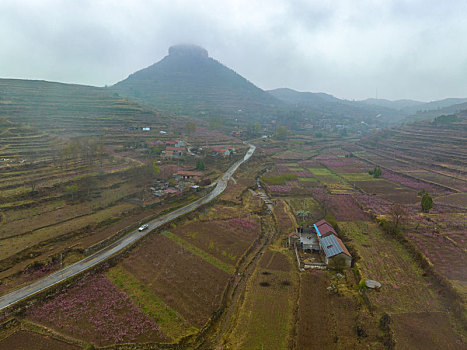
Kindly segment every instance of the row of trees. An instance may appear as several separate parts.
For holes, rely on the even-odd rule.
[[[91,167],[97,161],[99,161],[101,167],[106,154],[105,147],[102,139],[98,139],[89,137],[77,137],[64,144],[65,145],[58,146],[54,155],[54,161],[59,163],[62,166],[66,167],[70,161],[81,161]]]

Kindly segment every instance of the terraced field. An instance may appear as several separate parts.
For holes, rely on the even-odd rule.
[[[70,342],[89,342],[100,346],[129,342],[178,342],[184,337],[198,332],[211,318],[221,304],[226,287],[233,279],[236,266],[261,233],[261,225],[257,215],[247,215],[254,206],[260,211],[256,198],[244,187],[240,194],[241,200],[224,200],[220,203],[210,206],[170,225],[164,230],[152,233],[130,252],[123,256],[112,268],[104,267],[104,271],[92,274],[70,288],[30,309],[26,316],[26,321],[38,327],[47,327],[54,336],[61,334]],[[242,175],[247,175],[251,169],[239,173],[238,183],[244,182]]]
[[[113,92],[104,88],[99,88],[87,86],[27,80],[0,79],[0,115],[4,116],[14,122],[24,123],[46,131],[57,130],[68,132],[92,134],[101,134],[109,130],[127,128],[133,126],[139,121],[152,121],[163,118],[163,115],[152,110],[122,98]]]
[[[165,137],[159,137],[158,130],[166,129],[171,138],[167,117],[158,112],[123,99],[106,89],[75,85],[32,81],[0,79],[0,267],[1,293],[27,281],[36,278],[80,257],[84,249],[116,233],[125,227],[124,222],[132,216],[139,220],[145,216],[155,215],[155,210],[144,213],[137,201],[127,202],[128,198],[140,198],[143,186],[147,181],[138,169],[146,160],[147,150],[152,148],[157,140],[163,141]],[[141,126],[151,127],[154,131],[142,132]]]

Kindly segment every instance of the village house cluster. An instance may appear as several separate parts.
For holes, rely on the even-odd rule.
[[[325,220],[320,220],[311,227],[298,227],[297,230],[289,235],[289,245],[295,248],[299,264],[307,268],[321,268],[332,265],[346,267],[351,267],[352,257],[345,245],[339,237],[333,227]],[[311,257],[314,255],[315,257],[317,252],[319,255],[319,259]]]

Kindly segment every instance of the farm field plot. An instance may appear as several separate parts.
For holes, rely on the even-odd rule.
[[[371,169],[371,165],[358,159],[354,157],[341,157],[334,155],[328,154],[324,155],[322,154],[315,158],[316,161],[319,161],[319,163],[332,171],[342,173],[357,173],[366,172]]]
[[[280,152],[273,155],[272,157],[273,159],[290,161],[291,160],[297,160],[297,161],[305,159],[311,156],[312,155],[308,152],[300,153],[302,152],[285,151],[284,152]]]
[[[352,186],[346,181],[342,178],[338,176],[327,168],[311,168],[309,169],[319,182],[326,186],[332,194],[349,194],[353,192]]]
[[[0,278],[2,282],[0,286],[0,293],[3,294],[24,284],[46,275],[59,268],[59,260],[60,252],[65,252],[63,256],[63,262],[64,266],[74,262],[83,257],[82,250],[114,235],[118,232],[127,228],[135,223],[153,216],[163,211],[169,210],[174,204],[158,206],[154,209],[141,210],[141,208],[133,209],[128,213],[122,213],[117,221],[113,218],[108,221],[113,221],[108,225],[97,225],[99,226],[71,236],[65,240],[55,240],[45,245],[41,243],[41,250],[37,249],[23,251],[19,253],[18,257],[25,260],[16,261],[15,265],[5,265],[9,269],[0,272]],[[31,257],[29,255],[31,251],[35,254]],[[69,247],[74,247],[71,252]],[[5,259],[4,263],[9,263]]]
[[[465,344],[452,329],[449,318],[443,313],[415,312],[413,313],[398,314],[393,316],[393,327],[396,348],[407,349],[434,349],[441,350],[445,349],[454,350],[465,348]]]
[[[462,179],[450,176],[447,176],[436,172],[424,170],[413,170],[415,171],[405,172],[409,175],[415,176],[415,177],[446,186],[462,192],[467,192],[467,179]]]
[[[176,243],[172,239],[160,234],[151,234],[116,266],[127,271],[139,281],[146,286],[148,290],[179,314],[193,326],[199,328],[206,322],[219,305],[223,291],[229,278],[229,274],[215,266]]]
[[[134,185],[126,184],[122,186],[118,185],[118,191],[114,189],[103,190],[98,198],[79,203],[68,203],[64,200],[51,201],[40,204],[30,208],[12,210],[4,212],[3,217],[3,224],[0,228],[0,239],[27,234],[32,234],[34,231],[53,226],[63,222],[69,222],[71,226],[70,221],[87,215],[91,215],[99,211],[98,208],[106,208],[118,202],[122,199],[139,191]]]
[[[435,198],[435,202],[448,205],[455,206],[462,208],[467,209],[467,193],[454,193],[456,194],[452,194],[438,197]]]
[[[465,174],[465,163],[467,159],[467,154],[465,147],[466,134],[465,129],[466,120],[464,115],[459,121],[451,123],[435,123],[428,121],[424,121],[406,125],[402,127],[384,131],[362,139],[359,143],[367,152],[358,153],[368,159],[395,170],[410,171],[423,169],[429,172],[432,170],[456,177],[460,174]],[[450,183],[453,180],[437,178],[442,182]]]
[[[371,181],[376,180],[374,177],[367,172],[365,173],[357,172],[347,173],[336,171],[338,174],[351,184],[354,184],[355,182],[364,181]]]
[[[234,217],[224,220],[209,220],[205,221],[191,220],[170,230],[184,241],[185,241],[199,248],[218,259],[226,263],[234,265],[244,252],[258,236],[260,232],[260,225],[258,216],[249,216],[245,217]]]
[[[411,204],[421,201],[417,195],[417,191],[403,186],[395,184],[384,179],[374,179],[369,181],[355,181],[354,185],[362,189],[365,193],[369,193],[378,195],[387,200],[398,203],[405,204]]]
[[[231,349],[284,349],[289,348],[292,335],[293,311],[298,285],[297,273],[292,272],[293,266],[288,256],[278,251],[269,250],[263,257],[248,283],[245,299],[241,307],[236,326],[229,338],[228,342]]]
[[[300,293],[297,320],[297,349],[327,349],[331,348],[344,349],[384,349],[383,345],[378,340],[378,332],[377,319],[364,310],[352,295],[338,295],[329,292],[327,288],[331,282],[327,272],[319,271],[310,271],[300,275]],[[356,333],[358,327],[360,334]]]
[[[5,245],[0,246],[0,256],[4,259],[28,247],[35,246],[41,242],[56,238],[70,232],[74,232],[85,228],[91,225],[95,225],[107,219],[119,216],[123,213],[129,211],[136,207],[132,204],[128,203],[123,203],[110,208],[102,210],[88,216],[83,216],[71,221],[66,221],[53,226],[40,229],[27,235],[12,237],[4,241]]]
[[[141,282],[127,271],[122,268],[112,268],[106,272],[106,276],[117,286],[129,296],[135,304],[139,306],[144,314],[145,314],[158,325],[163,333],[169,337],[172,342],[178,341],[182,337],[193,333],[198,330],[191,326],[184,318],[155,295]]]
[[[52,338],[48,336],[38,334],[33,332],[20,330],[7,337],[7,338],[0,341],[0,350],[30,349],[43,350],[77,350],[82,349],[81,347],[63,342],[63,341]]]
[[[467,261],[467,239],[465,229],[465,213],[445,213],[441,214],[432,214],[420,216],[419,221],[421,224],[414,228],[407,228],[406,235],[412,242],[433,264],[435,269],[448,279],[452,280],[467,281],[467,272],[465,268]],[[424,220],[429,219],[430,221],[424,222]]]
[[[147,341],[151,339],[165,340],[167,338],[153,320],[149,319],[131,300],[125,293],[117,288],[111,281],[101,274],[94,274],[85,278],[72,288],[64,291],[51,299],[40,304],[28,310],[28,319],[73,337],[101,345],[133,341]]]
[[[325,213],[328,214],[329,213],[335,216],[338,221],[370,220],[368,216],[365,212],[363,212],[358,203],[352,195],[346,194],[331,194],[324,188],[315,188],[311,195],[319,202],[321,207],[326,209]]]
[[[300,166],[296,163],[276,163],[274,167],[268,172],[261,177],[262,181],[266,183],[269,191],[277,195],[285,195],[290,194],[299,195],[307,192],[310,187],[317,186],[317,178],[308,170]]]
[[[286,199],[291,208],[296,216],[298,211],[302,210],[310,212],[310,217],[302,218],[306,221],[310,223],[314,223],[323,217],[324,212],[320,205],[315,199],[311,197],[305,198],[288,198]]]
[[[340,222],[339,226],[345,236],[349,238],[351,243],[358,251],[361,258],[357,263],[363,279],[373,279],[379,281],[383,286],[379,293],[369,293],[369,297],[376,308],[393,313],[427,311],[441,311],[442,307],[440,305],[435,291],[430,288],[431,281],[423,276],[423,272],[410,255],[395,239],[384,235],[375,222]]]
[[[351,239],[350,243],[357,249],[360,257],[357,263],[363,279],[373,279],[379,281],[382,285],[381,291],[368,291],[367,294],[373,306],[379,313],[388,312],[395,321],[399,315],[421,312],[442,314],[445,318],[450,320],[450,328],[455,329],[450,313],[447,313],[443,301],[444,292],[441,287],[437,286],[422,270],[407,250],[394,239],[383,234],[376,224],[359,222],[351,223],[341,222],[339,226],[346,237]],[[432,329],[428,323],[424,324],[422,318],[419,322],[419,329],[424,331],[425,336],[444,338],[442,329]],[[457,335],[445,346],[455,346],[462,338]],[[407,348],[410,341],[401,336],[399,345],[403,348]],[[393,321],[390,329],[401,329],[402,325]]]

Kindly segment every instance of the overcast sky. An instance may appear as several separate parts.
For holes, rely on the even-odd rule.
[[[243,0],[166,0],[0,0],[0,78],[39,79],[101,86],[114,84],[135,71],[155,63],[165,56],[170,45],[181,43],[193,43],[205,47],[211,56],[236,71],[261,88],[268,89],[287,87],[302,91],[325,92],[345,99],[363,99],[369,97],[396,99],[408,98],[427,101],[449,97],[467,97],[467,0],[347,0],[269,0],[265,1]]]

